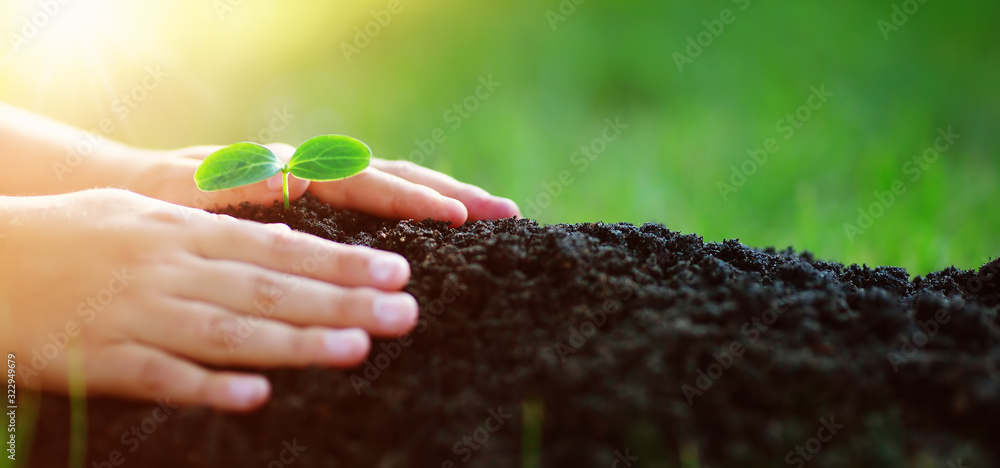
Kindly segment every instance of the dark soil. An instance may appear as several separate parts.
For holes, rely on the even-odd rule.
[[[398,252],[409,259],[413,273],[407,290],[419,300],[423,318],[411,341],[376,341],[367,366],[349,370],[311,369],[266,371],[274,386],[274,399],[261,410],[245,415],[217,414],[201,407],[176,410],[162,423],[145,423],[152,433],[142,442],[127,432],[151,416],[154,405],[92,399],[88,409],[90,433],[86,467],[100,466],[115,449],[124,454],[124,466],[475,467],[557,466],[561,467],[878,466],[999,466],[1000,402],[1000,259],[973,272],[950,268],[911,280],[903,268],[851,266],[817,260],[807,253],[753,249],[734,241],[707,244],[697,235],[683,235],[659,225],[595,224],[540,226],[530,219],[474,222],[453,230],[441,222],[392,221],[336,210],[307,197],[288,210],[245,205],[229,211],[237,217],[279,223],[329,239]],[[66,399],[45,395],[33,466],[65,466],[69,417]],[[306,447],[294,459],[287,447]]]

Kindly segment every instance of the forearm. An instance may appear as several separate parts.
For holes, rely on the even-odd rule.
[[[0,195],[40,195],[66,193],[98,187],[110,187],[127,188],[149,162],[142,151],[43,117],[5,104],[0,103],[0,163],[5,169],[0,171]]]

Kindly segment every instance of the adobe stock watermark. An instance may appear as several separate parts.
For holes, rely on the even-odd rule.
[[[939,309],[935,313],[933,318],[925,321],[916,320],[919,330],[914,332],[908,337],[904,335],[899,336],[902,343],[898,352],[888,352],[886,356],[894,372],[898,374],[900,366],[907,363],[915,357],[937,334],[943,325],[948,323],[951,318],[947,310],[943,309]]]
[[[488,416],[480,427],[476,428],[471,434],[463,437],[453,445],[452,450],[453,454],[457,456],[461,456],[460,461],[464,463],[468,462],[477,451],[481,450],[484,445],[487,444],[492,434],[497,433],[512,416],[511,414],[504,413],[502,406],[498,406],[495,411],[491,408],[487,410]],[[442,468],[457,468],[456,463],[449,459],[438,465]]]
[[[381,34],[384,28],[390,24],[394,16],[404,12],[404,7],[400,0],[389,0],[385,7],[370,11],[371,19],[364,26],[354,28],[355,35],[353,37],[351,42],[345,41],[341,41],[340,48],[348,64],[352,61],[352,57],[359,54],[372,43],[373,39]]]
[[[165,78],[171,76],[163,71],[161,66],[145,66],[145,75],[130,89],[124,93],[120,93],[111,103],[111,109],[120,122],[126,120],[137,107],[148,98],[150,94],[161,86]]]
[[[614,458],[611,463],[611,468],[631,468],[639,459],[639,457],[631,455],[629,449],[626,448],[623,453],[619,450],[614,451]]]
[[[716,186],[723,201],[728,201],[729,196],[735,193],[746,184],[749,178],[768,162],[769,158],[782,149],[776,137],[768,137],[760,147],[746,149],[748,157],[743,160],[738,167],[734,164],[730,166],[731,171],[728,183],[721,180],[717,181]],[[785,141],[791,140],[799,129],[820,110],[835,93],[826,90],[825,84],[821,84],[818,89],[815,85],[810,87],[810,93],[806,99],[805,103],[776,121],[774,128]]]
[[[829,443],[838,432],[845,427],[844,424],[837,424],[834,416],[830,416],[828,421],[825,417],[820,419],[821,425],[816,433],[816,437],[810,438],[801,446],[797,446],[786,454],[785,462],[797,468],[802,468],[807,462],[812,460],[822,449],[825,444]]]
[[[950,468],[972,468],[967,465],[963,464],[962,459],[963,458],[959,457],[955,460],[949,460],[947,463],[947,467]]]
[[[703,21],[704,29],[695,35],[686,37],[687,42],[683,52],[675,51],[672,57],[680,73],[684,73],[684,67],[691,64],[705,52],[724,32],[727,25],[732,25],[737,19],[733,10],[727,8],[720,11],[717,18]],[[739,6],[739,11],[746,11],[750,5],[750,0],[730,0]]]
[[[291,112],[288,105],[276,106],[265,112],[265,125],[251,132],[247,137],[247,141],[263,144],[272,143],[277,141],[277,137],[287,130],[290,125],[296,118],[296,114]]]
[[[442,119],[445,124],[449,124],[447,129],[443,127],[437,127],[433,129],[428,137],[414,140],[416,148],[407,155],[399,158],[419,165],[424,164],[425,160],[436,152],[439,146],[445,143],[449,137],[449,131],[456,131],[477,111],[485,104],[503,84],[494,80],[493,74],[478,77],[478,84],[473,92],[460,101],[445,109],[442,114]],[[403,166],[404,172],[412,171],[412,167]]]
[[[38,7],[31,13],[21,18],[18,30],[7,33],[7,38],[10,48],[0,61],[0,66],[13,56],[20,54],[29,43],[33,40],[63,11],[65,6],[74,0],[41,0],[36,2]]]
[[[855,224],[849,223],[844,223],[843,228],[848,240],[853,244],[858,236],[862,235],[874,225],[874,221],[882,217],[907,190],[907,183],[902,179],[896,179],[890,185],[888,191],[873,191],[874,200],[865,207],[857,207],[858,217]],[[922,177],[923,173],[939,160],[941,155],[949,151],[956,142],[960,139],[961,135],[953,132],[950,126],[946,129],[938,127],[938,135],[933,144],[914,156],[903,164],[901,168],[902,175],[907,175],[909,183],[914,183]]]
[[[221,21],[225,21],[230,14],[246,3],[246,0],[214,0],[212,3],[213,8],[220,22]]]
[[[911,16],[917,13],[921,6],[925,4],[927,0],[905,0],[900,4],[892,4],[892,12],[888,20],[883,19],[879,19],[876,24],[885,41],[888,41],[890,33],[896,32],[907,23]]]
[[[697,376],[693,386],[689,384],[683,384],[681,390],[684,395],[689,406],[693,406],[695,397],[700,397],[713,386],[716,381],[720,379],[725,371],[732,367],[745,352],[748,347],[753,345],[759,341],[763,333],[769,329],[788,308],[788,304],[784,301],[779,299],[774,306],[764,310],[760,315],[752,318],[743,324],[740,331],[743,338],[737,338],[717,352],[712,354],[712,358],[716,361],[708,365],[704,371],[696,369]]]
[[[72,173],[103,144],[107,142],[110,135],[116,131],[121,123],[127,120],[134,110],[138,108],[149,97],[151,93],[159,88],[169,74],[163,71],[160,66],[148,66],[144,69],[145,74],[134,86],[125,93],[121,93],[111,101],[110,106],[115,118],[105,117],[100,120],[97,127],[85,133],[84,137],[66,146],[66,154],[62,161],[53,161],[51,166],[58,181],[63,182],[66,176]]]
[[[977,271],[975,275],[967,280],[965,287],[970,293],[977,294],[982,290],[986,281],[994,280],[1000,273],[999,262],[990,262],[985,264]],[[950,291],[949,294],[953,295],[957,295],[961,294],[960,291]],[[987,266],[990,271],[987,272]]]
[[[603,303],[601,309],[593,313],[589,311],[585,312],[586,318],[578,325],[569,327],[569,334],[566,344],[558,340],[554,346],[554,352],[559,358],[561,364],[565,365],[568,356],[576,353],[596,334],[599,329],[605,325],[610,317],[615,315],[624,308],[624,304],[634,297],[637,289],[626,283],[615,283],[612,288],[616,298],[606,299]],[[649,266],[645,264],[642,269],[648,270]],[[653,261],[652,257],[646,261]]]
[[[47,334],[48,342],[39,349],[32,349],[30,365],[22,367],[23,371],[22,377],[25,383],[30,383],[30,379],[35,377],[63,352],[67,349],[71,339],[77,337],[81,332],[83,327],[89,324],[114,301],[115,297],[120,294],[136,279],[136,275],[130,272],[125,267],[112,270],[106,287],[99,290],[96,294],[85,299],[78,305],[75,312],[80,321],[72,320],[67,321],[62,330]]]
[[[549,9],[545,11],[545,16],[553,32],[556,31],[560,23],[566,22],[568,18],[577,12],[577,7],[585,3],[587,0],[561,0],[556,9]]]
[[[278,456],[267,464],[267,468],[282,468],[293,464],[308,447],[297,445],[297,439],[294,439],[290,442],[284,440],[282,441],[283,449],[279,452]]]
[[[600,134],[587,143],[582,145],[569,156],[569,163],[577,167],[577,173],[582,173],[589,169],[608,148],[611,144],[619,139],[629,125],[621,122],[621,117],[617,115],[614,119],[608,118],[604,121],[605,125]],[[569,168],[558,172],[556,180],[549,180],[541,182],[541,190],[533,197],[525,199],[525,203],[523,204],[525,216],[529,218],[537,218],[542,211],[547,208],[571,185],[575,182],[575,178]]]
[[[282,275],[280,280],[272,281],[264,281],[255,285],[254,298],[252,302],[255,311],[223,320],[216,324],[221,332],[221,339],[226,346],[230,354],[234,354],[237,348],[243,344],[266,320],[274,315],[277,307],[283,304],[288,300],[288,296],[300,288],[306,277],[318,270],[320,264],[330,258],[335,247],[324,243],[314,251],[312,255],[293,265],[290,274]],[[283,236],[294,235],[290,229],[278,235]],[[293,242],[279,240],[275,242]]]
[[[395,360],[401,356],[404,349],[412,345],[414,335],[422,334],[432,324],[437,321],[438,317],[443,313],[447,306],[453,304],[461,295],[456,283],[449,283],[443,289],[439,297],[431,301],[426,309],[422,310],[416,326],[412,333],[402,336],[392,341],[382,343],[378,346],[380,350],[376,355],[374,349],[360,367],[361,371],[360,375],[352,373],[349,379],[357,395],[361,395],[364,388],[371,386],[373,382],[381,376],[381,372],[387,369]]]
[[[146,440],[177,410],[181,406],[171,404],[168,397],[155,400],[157,406],[151,411],[150,415],[121,434],[120,441],[128,453],[135,453]],[[94,468],[114,468],[122,465],[126,462],[125,453],[121,450],[111,450],[108,456],[98,461],[93,461],[90,466]]]
[[[17,367],[16,356],[13,352],[7,355],[7,408],[6,419],[8,422],[7,428],[8,436],[6,444],[7,446],[6,452],[8,453],[7,457],[9,460],[16,461],[17,443],[17,383],[16,371]]]

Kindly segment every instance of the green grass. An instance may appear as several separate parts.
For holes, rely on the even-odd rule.
[[[530,397],[522,401],[522,416],[523,420],[521,449],[522,453],[521,462],[521,468],[537,468],[541,466],[541,458],[543,446],[544,412],[544,400],[539,397]]]
[[[598,221],[656,222],[715,241],[734,237],[752,246],[794,247],[836,261],[906,266],[915,275],[949,266],[976,267],[1000,251],[994,234],[1000,226],[1000,210],[995,209],[1000,164],[995,124],[1000,116],[1000,56],[994,53],[999,4],[982,0],[957,4],[929,0],[885,41],[876,23],[891,16],[893,1],[787,4],[752,0],[746,12],[732,1],[670,2],[647,0],[584,3],[553,32],[544,12],[558,8],[559,0],[495,2],[411,2],[348,64],[340,50],[385,2],[373,0],[344,5],[316,1],[299,8],[246,3],[221,24],[211,9],[193,0],[179,3],[174,19],[186,22],[185,37],[205,38],[197,41],[152,37],[143,43],[161,44],[119,67],[110,90],[129,89],[149,63],[162,63],[172,76],[136,109],[113,136],[135,144],[164,147],[240,141],[266,127],[272,109],[286,105],[297,117],[274,137],[294,144],[319,133],[348,133],[368,142],[378,157],[398,158],[408,154],[437,127],[448,128],[448,138],[424,163],[524,204],[564,169],[576,170],[569,158],[576,148],[600,134],[605,118],[619,116],[631,127],[537,217],[544,223]],[[857,221],[857,209],[872,203],[874,191],[887,190],[908,159],[933,143],[937,128],[951,126],[963,137],[853,243],[844,234],[844,223]],[[805,103],[810,86],[825,84],[834,94],[739,191],[724,201],[715,186],[746,158],[746,151],[777,135],[776,121]],[[84,126],[109,113],[110,94],[86,101],[87,85],[78,91],[51,95],[39,111],[70,115]],[[736,20],[681,73],[671,58],[725,8],[735,9]],[[456,130],[449,129],[441,114],[476,91],[478,77],[491,75],[503,85]],[[12,86],[0,96],[17,102],[24,91]],[[224,41],[226,56],[202,44],[212,40]],[[68,102],[94,109],[67,114]]]
[[[87,436],[87,399],[83,357],[78,340],[72,340],[67,351],[67,359],[70,406],[70,421],[69,456],[67,462],[68,468],[82,468],[86,466]],[[18,396],[17,455],[17,459],[12,461],[5,457],[0,458],[0,467],[31,467],[30,461],[31,449],[34,443],[35,430],[38,423],[41,396],[37,392],[21,390]]]
[[[171,76],[109,136],[141,146],[164,147],[242,141],[266,126],[274,108],[287,105],[296,116],[274,139],[296,144],[316,134],[345,133],[369,142],[377,157],[398,158],[417,150],[415,140],[429,138],[435,128],[447,128],[448,140],[429,155],[425,164],[526,205],[565,169],[575,178],[536,218],[545,223],[601,221],[656,222],[715,241],[734,237],[752,246],[792,246],[835,261],[906,266],[915,275],[949,266],[974,268],[1000,253],[998,196],[1000,91],[1000,55],[995,54],[998,3],[985,1],[951,3],[929,0],[885,41],[876,24],[890,15],[893,1],[779,3],[753,1],[681,74],[671,57],[725,8],[738,9],[734,2],[668,2],[649,0],[584,3],[553,32],[544,11],[558,8],[559,0],[491,2],[404,2],[405,9],[348,64],[339,47],[370,19],[369,9],[384,8],[385,1],[363,1],[364,7],[316,1],[298,8],[246,2],[222,23],[204,2],[187,0],[169,6],[184,27],[143,29],[139,15],[131,18],[148,34],[128,60],[107,68],[110,83],[68,72],[58,89],[37,89],[41,70],[23,69],[0,78],[0,98],[90,128],[111,112],[112,99],[138,83],[143,67],[162,64]],[[933,143],[938,128],[951,126],[963,136],[853,243],[842,227],[857,220],[857,209],[873,202],[873,192],[888,190],[908,159]],[[747,154],[774,136],[782,148],[725,201],[716,187]],[[600,135],[606,118],[618,117],[631,126],[582,173],[570,159],[576,148]],[[775,128],[776,121],[805,103],[810,86],[824,84],[835,94],[787,141]],[[479,77],[491,75],[503,85],[454,131],[441,114],[475,92]],[[77,388],[72,422],[77,435],[85,434],[86,416]],[[20,441],[33,433],[30,403],[24,402]],[[534,428],[525,445],[537,444],[540,423],[527,421]],[[254,9],[268,10],[262,26],[252,22]],[[697,452],[685,451],[685,466],[698,466]],[[177,30],[174,37],[156,36],[160,30]],[[224,37],[219,48],[204,45]],[[74,444],[75,463],[84,459]],[[536,463],[528,449],[525,465]],[[526,413],[539,413],[530,401]]]
[[[17,452],[15,460],[10,460],[6,453],[0,459],[0,468],[30,467],[30,452],[34,439],[35,431],[38,421],[40,394],[19,389],[17,400],[18,407],[17,412],[16,445]]]
[[[85,468],[86,462],[87,442],[88,438],[87,400],[84,357],[78,341],[72,340],[67,351],[67,358],[70,404],[70,430],[68,468]]]
[[[906,266],[916,275],[954,264],[971,269],[999,252],[994,233],[1000,225],[1000,210],[994,209],[1000,166],[995,154],[1000,135],[991,126],[1000,112],[1000,89],[992,83],[1000,69],[990,41],[984,41],[1000,8],[986,1],[957,5],[928,2],[885,42],[875,23],[891,14],[890,2],[853,2],[849,4],[774,4],[754,2],[681,74],[670,57],[731,2],[668,4],[650,1],[586,2],[553,32],[543,14],[558,1],[485,4],[451,1],[434,4],[414,4],[348,65],[335,47],[351,35],[318,36],[312,48],[286,60],[289,68],[277,83],[271,75],[255,79],[257,108],[279,93],[295,100],[303,111],[333,109],[336,128],[368,141],[380,157],[401,157],[416,149],[414,139],[427,139],[434,128],[445,127],[442,112],[474,92],[478,76],[491,74],[503,85],[427,159],[427,164],[526,204],[565,168],[574,171],[575,181],[537,218],[545,223],[599,221],[660,222],[675,230],[703,235],[710,241],[733,237],[753,246],[794,246],[837,261]],[[933,143],[938,127],[952,126],[962,137],[863,234],[851,243],[844,232],[843,223],[856,223],[857,209],[872,203],[875,190],[888,190],[908,159]],[[715,186],[769,137],[777,137],[782,148],[725,202]],[[569,160],[576,148],[601,134],[605,118],[619,116],[631,127],[581,174]],[[835,94],[786,142],[775,128],[776,121],[806,102],[810,86],[824,84]],[[283,136],[293,141],[308,137],[307,124],[294,125]],[[237,138],[241,134],[217,129],[219,138]]]

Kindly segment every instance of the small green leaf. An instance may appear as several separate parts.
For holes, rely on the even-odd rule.
[[[252,143],[237,143],[221,149],[210,155],[203,161],[196,171],[195,176],[195,181],[198,188],[203,191],[212,191],[229,189],[262,181],[280,172],[284,166],[274,153],[265,147]]]
[[[314,181],[328,181],[346,178],[354,175],[362,171],[369,165],[372,153],[370,149],[365,143],[351,137],[340,135],[326,135],[312,138],[300,145],[289,162],[289,172],[299,178]]]

